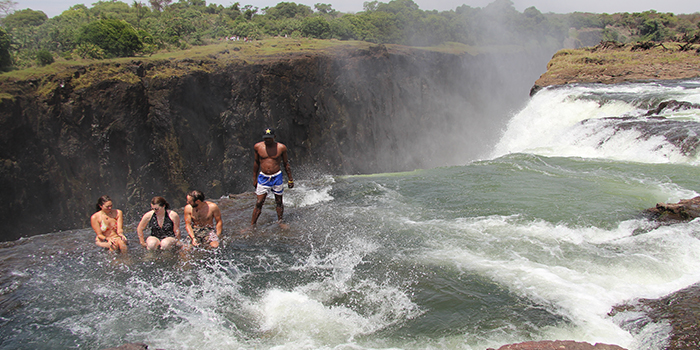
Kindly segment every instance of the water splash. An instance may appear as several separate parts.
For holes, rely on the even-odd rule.
[[[688,81],[681,85],[665,85],[656,83],[612,85],[576,85],[544,89],[534,96],[525,108],[513,117],[492,154],[494,158],[511,153],[529,153],[551,156],[598,158],[650,163],[697,164],[700,127],[700,106],[695,103],[700,100],[700,90],[696,81]],[[683,101],[682,108],[659,108],[660,104],[669,101]]]

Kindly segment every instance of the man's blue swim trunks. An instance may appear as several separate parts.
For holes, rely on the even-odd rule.
[[[265,195],[271,191],[277,195],[283,195],[283,175],[281,170],[275,174],[269,175],[260,173],[257,178],[258,183],[255,191],[256,195]]]

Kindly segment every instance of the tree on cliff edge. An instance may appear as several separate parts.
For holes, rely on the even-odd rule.
[[[108,57],[125,57],[132,56],[143,48],[143,44],[138,37],[137,33],[131,25],[125,21],[113,19],[102,19],[90,23],[81,28],[78,35],[78,43],[83,44],[92,44],[102,49]]]
[[[13,61],[10,52],[11,39],[9,34],[2,28],[0,26],[0,71],[5,71],[12,67]]]
[[[18,3],[14,1],[10,0],[0,0],[0,11],[4,13],[5,16],[10,14],[14,9],[14,8]]]

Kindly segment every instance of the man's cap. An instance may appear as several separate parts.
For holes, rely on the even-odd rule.
[[[268,129],[265,129],[263,134],[263,138],[274,138],[275,136],[275,130],[271,128],[266,128]]]

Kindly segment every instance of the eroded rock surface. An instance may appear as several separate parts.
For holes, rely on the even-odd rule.
[[[621,346],[598,343],[594,345],[585,342],[567,341],[558,340],[556,341],[535,341],[512,344],[502,346],[496,350],[625,350]],[[494,350],[496,349],[487,349],[490,350]]]
[[[656,207],[647,209],[644,213],[648,214],[651,218],[660,222],[666,222],[668,223],[690,221],[700,216],[700,196],[694,198],[681,200],[677,203],[657,203]]]

